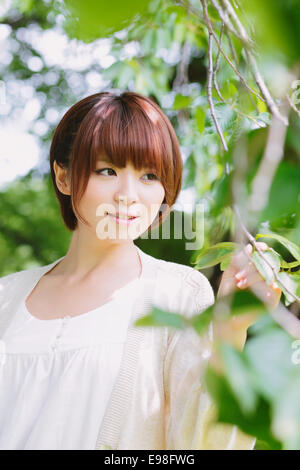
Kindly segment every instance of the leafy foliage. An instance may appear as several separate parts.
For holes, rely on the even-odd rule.
[[[206,372],[206,382],[209,390],[219,404],[219,419],[224,422],[236,424],[245,432],[256,437],[271,449],[283,449],[288,450],[299,449],[300,445],[299,409],[298,398],[300,376],[299,361],[295,361],[293,357],[293,347],[294,339],[275,323],[270,316],[264,316],[249,329],[253,331],[250,339],[246,344],[242,352],[236,350],[228,345],[222,345],[222,356],[225,368],[224,374],[219,374],[209,367]]]

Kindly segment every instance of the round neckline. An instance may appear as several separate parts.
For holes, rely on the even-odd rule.
[[[132,288],[136,283],[139,285],[146,275],[146,265],[144,259],[144,254],[138,246],[134,245],[137,251],[138,256],[140,261],[141,269],[140,275],[136,278],[129,282],[125,285],[117,290],[117,293],[114,298],[103,304],[95,308],[77,315],[73,316],[67,315],[63,317],[56,318],[50,319],[41,319],[31,314],[28,309],[26,305],[26,300],[29,296],[38,283],[41,278],[48,273],[66,257],[64,256],[47,266],[49,269],[43,272],[38,278],[33,285],[30,290],[23,299],[22,304],[23,309],[28,317],[37,321],[42,322],[51,322],[58,321],[60,322],[68,320],[73,320],[79,317],[85,316],[91,313],[104,309],[108,307],[112,304],[120,300],[128,288]]]

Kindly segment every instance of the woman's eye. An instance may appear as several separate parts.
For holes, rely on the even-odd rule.
[[[145,175],[149,175],[153,177],[155,177],[153,178],[157,180],[159,178],[154,174],[152,173],[148,173]]]
[[[109,171],[110,170],[114,172],[115,171],[111,168],[105,168],[101,169],[95,170],[95,173],[100,174],[104,171],[108,170]]]
[[[115,172],[116,171],[111,168],[105,168],[96,170],[95,169],[95,173],[98,174],[102,174],[102,172],[107,171],[111,171],[115,173]],[[145,176],[149,176],[150,174],[150,180],[151,182],[154,178],[154,180],[158,180],[158,177],[153,173],[149,173],[145,174]]]

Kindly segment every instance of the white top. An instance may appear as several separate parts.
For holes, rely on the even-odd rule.
[[[94,450],[100,425],[118,373],[127,332],[135,299],[140,291],[142,280],[141,276],[119,290],[115,298],[100,307],[74,317],[66,316],[60,319],[42,320],[31,315],[23,300],[12,322],[3,337],[6,349],[5,362],[0,368],[0,450],[7,450],[73,450]]]
[[[95,449],[132,450],[245,450],[253,449],[256,439],[247,435],[234,426],[214,422],[215,407],[204,386],[200,386],[208,349],[214,347],[210,332],[197,335],[193,329],[174,330],[164,327],[135,327],[131,325],[128,330],[119,372],[103,417],[99,410],[103,399],[103,389],[93,404],[93,414],[101,415],[100,429]],[[143,290],[136,300],[133,310],[132,323],[150,312],[154,297],[159,309],[175,311],[188,319],[214,304],[214,292],[207,278],[199,271],[188,266],[155,258],[145,253],[137,247],[142,261]],[[17,381],[18,370],[14,367],[14,382],[3,373],[3,367],[10,364],[11,354],[5,354],[5,343],[2,339],[17,314],[19,305],[41,276],[53,267],[60,259],[48,265],[11,274],[0,278],[0,392],[8,385],[4,401],[1,395],[0,431],[1,447],[14,435],[17,422],[19,436],[21,423],[17,421],[14,408],[16,395],[21,394],[28,400],[29,395],[35,394],[33,410],[36,416],[38,386],[25,387],[28,380]],[[73,415],[78,417],[78,410],[74,406],[67,416],[69,422],[65,427],[64,440],[68,439],[65,435],[75,436]],[[52,412],[59,420],[62,416],[62,406],[59,401],[68,391],[66,386],[57,393],[56,408],[51,405]],[[28,422],[24,441],[35,425],[31,413]],[[77,429],[88,430],[80,415]],[[54,432],[49,427],[42,433],[53,438]],[[19,401],[17,411],[23,410],[27,403]],[[74,394],[83,386],[77,379]],[[65,377],[72,365],[66,361]],[[75,317],[67,324],[67,328],[80,318]],[[68,358],[67,353],[59,352],[57,356]],[[13,425],[7,417],[8,413],[15,420]],[[40,382],[43,377],[43,363],[41,363]],[[14,397],[10,399],[10,390],[15,390]],[[29,366],[33,355],[27,354]],[[50,322],[46,319],[45,323],[49,329]],[[52,385],[51,400],[55,389]],[[51,403],[49,398],[44,407]],[[97,375],[102,370],[98,366]],[[39,412],[43,411],[39,402]],[[27,389],[30,393],[22,392]]]

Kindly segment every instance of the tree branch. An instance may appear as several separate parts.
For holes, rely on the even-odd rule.
[[[218,121],[215,115],[215,113],[212,95],[212,85],[213,69],[212,48],[212,35],[209,31],[208,57],[209,59],[208,77],[207,82],[207,91],[209,104],[212,117],[214,121],[217,132],[219,135],[225,151],[229,151],[221,129],[219,125]]]
[[[300,111],[295,105],[292,101],[289,95],[287,93],[285,96],[288,102],[292,109],[296,112],[299,117],[300,117]]]
[[[211,0],[211,2],[218,13],[222,21],[226,26],[227,29],[235,36],[240,40],[245,47],[253,48],[254,46],[253,40],[246,35],[240,35],[233,26],[230,21],[228,17],[228,13],[226,11],[224,12],[217,2],[216,0]]]
[[[220,49],[218,49],[218,50],[215,63],[215,67],[213,71],[213,80],[214,86],[219,97],[223,102],[225,101],[220,92],[217,81],[216,76],[217,71],[219,66],[220,56]],[[221,45],[224,27],[224,23],[222,22],[219,41]]]
[[[248,44],[249,42],[249,38],[244,27],[240,21],[233,8],[229,0],[222,0],[226,9],[227,14],[231,16],[236,24],[241,36],[243,37],[245,46],[245,51],[250,63],[252,72],[258,87],[260,90],[265,100],[269,110],[274,115],[280,120],[287,126],[288,124],[288,120],[286,116],[282,116],[269,91],[258,69],[256,61]],[[215,0],[210,0],[214,3],[215,3]]]
[[[220,51],[230,66],[239,78],[241,82],[245,87],[247,89],[256,96],[262,101],[264,102],[266,100],[257,93],[249,86],[244,78],[226,54],[221,46],[217,37],[212,27],[208,14],[207,9],[207,5],[206,0],[200,0],[202,4],[204,15],[204,17],[205,23],[209,31],[213,36]]]

